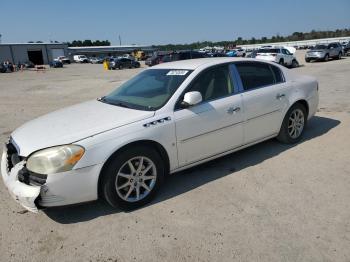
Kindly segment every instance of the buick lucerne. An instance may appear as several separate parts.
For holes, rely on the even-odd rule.
[[[316,112],[318,104],[318,82],[312,77],[299,75],[275,63],[243,58],[204,58],[166,63],[144,70],[106,96],[56,111],[26,123],[13,132],[4,147],[1,162],[2,178],[12,197],[30,211],[37,212],[39,208],[67,205],[104,198],[111,206],[123,209],[132,209],[144,205],[152,199],[160,188],[166,174],[174,173],[233,152],[271,138],[275,138],[284,143],[296,143],[302,138],[307,122]]]

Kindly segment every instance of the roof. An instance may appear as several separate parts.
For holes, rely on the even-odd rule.
[[[65,43],[52,43],[48,42],[38,43],[34,42],[36,43],[0,43],[0,45],[4,45],[2,46],[7,45],[68,45]]]
[[[211,66],[219,64],[228,62],[247,61],[251,60],[256,61],[253,59],[246,58],[228,57],[217,57],[213,58],[203,58],[195,59],[183,60],[172,62],[170,62],[159,64],[151,68],[160,69],[183,69],[194,70],[199,67],[202,66]]]

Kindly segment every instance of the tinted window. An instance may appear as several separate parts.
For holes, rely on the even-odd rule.
[[[280,53],[280,49],[274,49],[266,48],[264,49],[260,49],[259,48],[258,53]]]
[[[274,75],[275,81],[275,83],[279,83],[284,82],[284,80],[281,70],[275,66],[270,65],[270,67],[272,70]]]
[[[276,83],[276,77],[268,64],[262,63],[237,63],[236,66],[242,81],[243,86],[244,90],[247,90],[256,88],[264,86],[271,85]]]
[[[327,49],[327,46],[325,45],[316,45],[314,49]]]
[[[233,91],[233,87],[230,76],[228,66],[224,65],[226,66],[221,66],[210,69],[200,74],[199,77],[194,80],[190,88],[185,92],[196,91],[201,93],[203,101],[207,101],[212,100],[230,95]]]

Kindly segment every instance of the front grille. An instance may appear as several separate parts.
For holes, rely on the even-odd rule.
[[[11,140],[6,144],[7,156],[7,165],[8,171],[12,171],[10,170],[18,163],[24,159],[19,155],[19,154],[12,140]]]

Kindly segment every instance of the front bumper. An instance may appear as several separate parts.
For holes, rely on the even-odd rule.
[[[19,180],[19,175],[25,165],[25,161],[22,161],[13,166],[10,171],[8,170],[6,149],[4,151],[1,160],[1,173],[4,183],[12,197],[26,209],[32,212],[38,212],[38,207],[46,207],[61,206],[96,200],[98,197],[98,180],[103,164],[100,164],[60,173],[47,176],[46,182],[42,185],[37,185],[27,184]]]
[[[7,169],[6,158],[6,152],[4,151],[2,155],[1,164],[1,172],[3,181],[9,192],[11,196],[25,208],[32,212],[39,212],[35,202],[38,197],[40,193],[40,186],[33,186],[27,185],[23,183],[18,180],[18,173],[24,166],[24,161],[20,162],[12,168],[9,173]]]

